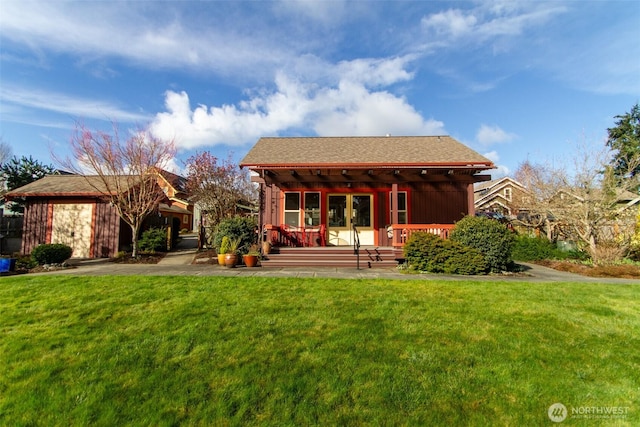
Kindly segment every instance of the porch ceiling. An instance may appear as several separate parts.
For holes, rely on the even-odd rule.
[[[466,167],[416,168],[408,167],[389,166],[385,168],[324,168],[320,167],[314,168],[305,167],[305,168],[286,167],[276,168],[251,168],[260,175],[253,181],[272,183],[277,185],[314,183],[335,184],[355,183],[362,184],[384,184],[422,182],[451,182],[451,181],[472,183],[490,180],[490,175],[477,175],[485,168]]]

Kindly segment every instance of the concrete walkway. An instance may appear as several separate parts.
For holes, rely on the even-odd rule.
[[[105,260],[89,260],[78,263],[77,268],[37,274],[54,274],[95,276],[106,275],[202,276],[265,277],[324,278],[404,280],[412,280],[518,282],[544,283],[564,281],[568,282],[621,284],[633,284],[640,285],[640,280],[605,278],[592,278],[555,270],[534,264],[519,263],[525,267],[524,273],[513,275],[464,276],[454,275],[426,274],[411,274],[402,272],[395,268],[364,268],[359,270],[355,268],[313,267],[266,267],[248,268],[244,267],[228,268],[223,266],[207,264],[192,264],[197,250],[197,235],[183,235],[176,249],[168,254],[157,264],[124,264],[112,263]]]

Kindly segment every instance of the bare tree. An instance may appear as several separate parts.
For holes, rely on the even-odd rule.
[[[4,141],[2,137],[0,137],[0,164],[3,164],[12,157],[12,149],[10,145]]]
[[[133,133],[125,140],[121,139],[117,125],[113,124],[113,134],[100,131],[92,131],[77,123],[71,142],[73,159],[68,159],[62,162],[64,166],[74,172],[85,176],[90,185],[103,195],[116,209],[120,217],[132,228],[132,256],[137,258],[139,232],[144,220],[152,213],[156,211],[160,202],[166,197],[158,183],[158,171],[166,167],[175,154],[175,146],[173,141],[166,141],[155,137],[146,130],[139,130]]]
[[[577,242],[587,250],[594,263],[604,263],[621,258],[627,251],[634,233],[637,196],[629,190],[637,187],[637,179],[630,174],[625,175],[621,178],[616,174],[611,166],[612,153],[606,148],[598,150],[583,146],[577,149],[572,162],[568,164],[544,165],[533,165],[528,162],[521,165],[514,176],[528,189],[529,195],[525,198],[515,202],[520,210],[527,210],[530,215],[520,218],[529,225],[544,230],[550,238],[557,236]],[[629,161],[629,167],[637,167],[640,159],[636,158]]]
[[[250,182],[247,171],[241,169],[229,158],[221,161],[209,152],[202,152],[190,157],[186,162],[187,176],[187,188],[189,192],[200,207],[207,225],[211,227],[219,223],[222,219],[237,214],[239,203],[253,202],[256,198],[255,190]]]

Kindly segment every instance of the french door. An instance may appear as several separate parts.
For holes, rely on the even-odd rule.
[[[329,194],[327,204],[328,213],[327,218],[327,223],[328,244],[337,246],[346,245],[352,245],[354,241],[352,226],[355,224],[358,230],[361,245],[374,245],[373,210],[373,194]]]

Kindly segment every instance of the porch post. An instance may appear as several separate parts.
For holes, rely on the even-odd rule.
[[[471,216],[475,216],[475,211],[474,190],[474,184],[472,183],[468,184],[467,188],[468,210],[468,215]]]
[[[391,208],[392,212],[391,221],[392,224],[398,224],[399,220],[399,215],[397,207],[398,207],[398,186],[397,182],[392,184],[391,203]]]

